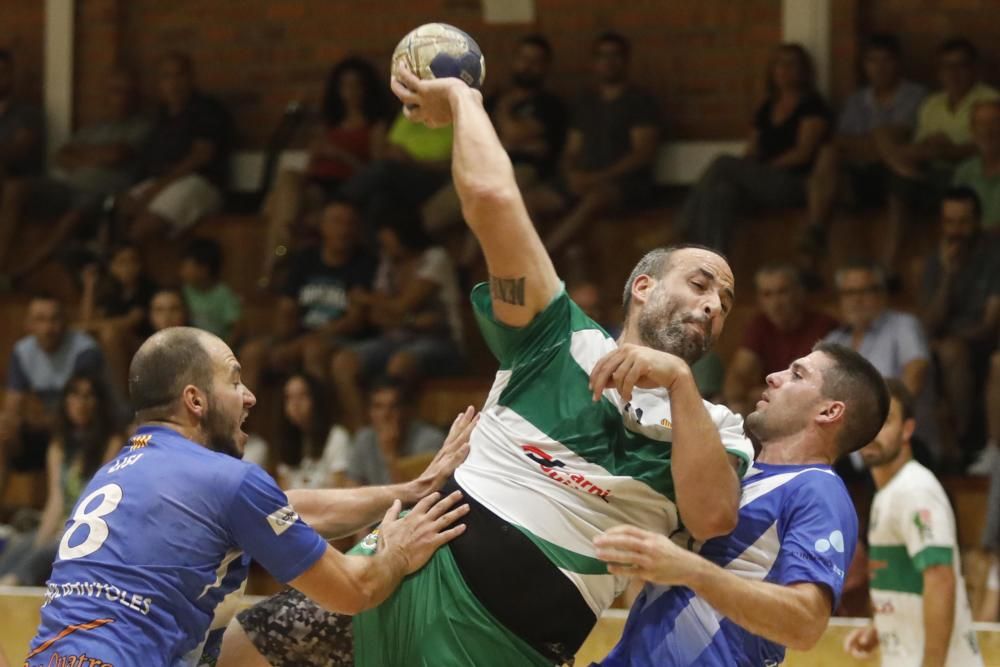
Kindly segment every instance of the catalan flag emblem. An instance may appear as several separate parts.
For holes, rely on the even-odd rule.
[[[147,446],[151,438],[151,434],[142,434],[131,437],[129,441],[129,447],[130,451],[143,448]]]

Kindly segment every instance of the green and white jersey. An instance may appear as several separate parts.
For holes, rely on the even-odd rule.
[[[494,320],[488,286],[480,283],[472,292],[472,302],[482,334],[501,366],[471,439],[471,454],[455,475],[460,485],[495,514],[522,530],[575,585],[598,616],[628,584],[625,578],[613,577],[596,557],[591,539],[601,532],[619,524],[628,524],[669,535],[679,528],[671,471],[672,414],[666,390],[635,390],[629,404],[615,390],[606,390],[600,401],[594,402],[588,386],[590,371],[603,356],[616,348],[616,342],[562,292],[527,327],[511,328]],[[743,432],[743,420],[725,407],[705,403],[728,451],[742,460],[742,476],[753,457],[753,447]]]
[[[923,605],[923,570],[934,565],[952,565],[956,576],[956,596],[954,625],[946,664],[950,667],[973,667],[983,664],[972,623],[971,614],[961,573],[954,514],[943,488],[932,473],[916,461],[909,461],[901,468],[885,487],[877,492],[872,503],[869,527],[871,590],[875,626],[878,632],[883,667],[918,666],[922,664],[924,642]]]

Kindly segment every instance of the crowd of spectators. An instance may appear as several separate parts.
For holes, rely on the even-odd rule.
[[[31,292],[31,275],[50,258],[74,256],[80,303],[66,303],[49,294],[32,294],[27,310],[27,334],[11,350],[0,421],[0,491],[9,471],[49,470],[49,494],[35,532],[21,534],[0,551],[0,582],[39,583],[61,521],[88,474],[113,453],[130,416],[124,390],[130,356],[147,335],[168,326],[191,325],[216,333],[237,349],[249,387],[275,387],[280,427],[253,435],[246,456],[274,470],[285,488],[388,483],[407,475],[407,461],[440,447],[444,433],[418,419],[414,398],[426,377],[467,373],[464,293],[481,260],[450,181],[451,129],[412,124],[389,104],[383,79],[369,62],[353,56],[332,67],[307,142],[307,167],[277,172],[258,215],[265,250],[254,285],[227,285],[222,278],[225,255],[244,252],[198,234],[199,224],[224,208],[234,127],[224,104],[196,86],[195,65],[184,53],[168,53],[158,62],[155,110],[144,114],[135,77],[125,69],[107,73],[105,117],[55,149],[45,170],[45,122],[40,111],[16,95],[13,54],[0,50],[0,286]],[[865,81],[838,110],[819,91],[810,54],[799,44],[778,44],[769,63],[761,104],[751,116],[744,155],[717,156],[673,216],[673,237],[726,251],[757,209],[795,210],[795,252],[781,262],[755,267],[756,312],[746,322],[726,366],[716,354],[695,367],[702,394],[744,414],[752,410],[768,374],[784,368],[822,339],[851,346],[916,396],[916,455],[938,471],[992,474],[994,498],[1000,488],[1000,95],[980,77],[979,51],[966,38],[949,39],[938,48],[938,81],[931,87],[907,79],[905,57],[895,36],[882,34],[866,40],[861,60]],[[540,34],[521,38],[513,54],[510,80],[487,95],[486,102],[529,209],[576,302],[613,333],[600,276],[586,270],[590,230],[657,201],[655,166],[663,132],[657,101],[629,76],[631,44],[611,31],[593,41],[593,84],[568,103],[546,86],[557,54]],[[830,258],[828,236],[845,212],[863,208],[880,210],[886,232],[868,257],[838,258],[828,286],[817,268]],[[937,237],[937,247],[919,262],[919,288],[903,294],[901,239],[912,234]],[[173,275],[147,275],[142,259],[144,243],[172,237],[184,247]],[[257,328],[243,326],[243,299],[269,293],[270,316]],[[13,257],[18,230],[30,223],[50,226],[47,241]],[[1000,539],[1000,502],[993,502],[983,543],[994,552]],[[839,471],[851,480],[867,478],[862,460],[845,461]]]

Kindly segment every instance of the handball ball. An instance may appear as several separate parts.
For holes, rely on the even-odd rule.
[[[485,77],[485,62],[479,46],[467,33],[451,25],[440,23],[429,23],[414,29],[403,38],[396,47],[392,59],[392,65],[394,72],[400,62],[405,62],[409,68],[418,78],[428,79],[454,77],[460,79],[473,88],[481,88]]]

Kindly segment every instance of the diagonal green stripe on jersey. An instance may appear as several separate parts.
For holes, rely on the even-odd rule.
[[[608,574],[607,566],[603,561],[566,549],[544,539],[519,526],[515,526],[533,542],[548,558],[553,564],[562,569],[580,574],[599,575],[604,575]]]
[[[923,591],[923,576],[916,568],[905,546],[892,546],[870,545],[869,568],[872,576],[870,585],[874,589],[916,594],[921,595]]]

